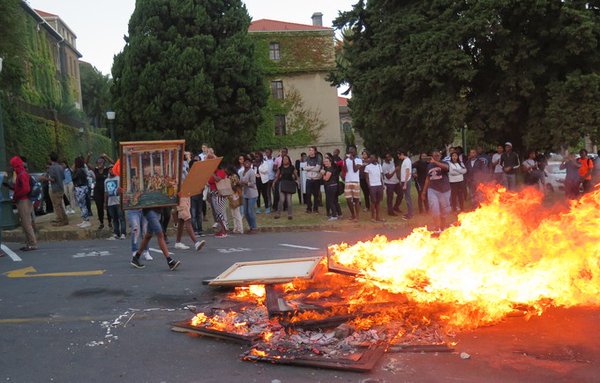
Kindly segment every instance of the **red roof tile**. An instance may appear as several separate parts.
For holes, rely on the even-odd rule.
[[[54,18],[58,18],[60,16],[43,11],[36,9],[35,8],[35,12],[39,14],[42,17]]]
[[[332,28],[320,26],[307,25],[303,24],[285,22],[267,19],[261,19],[252,22],[248,30],[250,32],[270,32],[293,31],[302,31],[325,30],[332,30]]]
[[[348,105],[348,98],[338,96],[338,98],[339,106],[343,107],[347,107]]]

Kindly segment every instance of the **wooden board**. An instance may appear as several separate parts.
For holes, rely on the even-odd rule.
[[[247,262],[237,262],[209,283],[212,286],[243,286],[255,284],[263,284],[284,283],[289,282],[295,279],[312,279],[316,267],[324,257],[308,257],[306,258],[284,259]]]
[[[190,322],[186,321],[187,322],[180,322],[172,323],[171,331],[178,332],[189,333],[221,339],[231,341],[236,343],[250,345],[260,337],[258,335],[254,336],[247,336],[221,331],[200,327],[191,326]]]
[[[283,364],[310,367],[315,367],[347,371],[363,372],[367,372],[372,370],[385,352],[386,347],[385,343],[372,346],[364,352],[337,359],[333,359],[324,357],[312,356],[295,356],[291,357],[279,356],[257,356],[249,354],[242,356],[242,360],[249,361],[266,362],[276,364]]]
[[[181,195],[184,197],[191,197],[202,193],[209,179],[215,172],[222,160],[222,157],[214,159],[209,159],[202,161],[196,161],[193,165],[182,185],[181,190]]]
[[[390,346],[387,352],[390,353],[419,353],[434,352],[453,352],[454,348],[451,347],[446,344],[424,344],[422,345],[402,345]]]
[[[329,253],[329,248],[327,251],[327,267],[329,271],[344,275],[355,276],[360,274],[360,271],[336,263],[332,256]]]

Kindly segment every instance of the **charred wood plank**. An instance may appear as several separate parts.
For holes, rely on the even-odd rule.
[[[193,326],[188,322],[177,322],[172,324],[171,330],[175,332],[182,332],[196,334],[230,341],[241,344],[250,345],[254,342],[259,339],[259,335],[247,335],[247,336],[218,330],[201,327],[197,327]]]

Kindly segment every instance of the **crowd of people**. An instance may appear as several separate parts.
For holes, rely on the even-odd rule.
[[[131,234],[132,265],[139,268],[145,267],[139,259],[153,260],[147,248],[149,239],[156,236],[170,269],[178,268],[179,262],[170,258],[168,250],[168,228],[172,219],[177,230],[174,248],[189,249],[182,241],[184,230],[199,252],[206,243],[198,238],[204,235],[209,207],[213,221],[214,238],[226,238],[228,233],[251,234],[257,231],[257,214],[272,215],[273,219],[279,219],[286,213],[288,220],[294,220],[293,195],[297,195],[299,206],[304,206],[306,214],[321,214],[331,222],[344,217],[339,196],[346,200],[349,221],[358,222],[362,212],[367,212],[372,222],[384,222],[382,202],[388,217],[400,216],[405,220],[411,220],[415,213],[411,196],[413,184],[418,197],[418,212],[431,214],[434,232],[445,229],[450,213],[464,211],[467,205],[474,210],[481,202],[479,184],[496,183],[513,192],[517,187],[517,175],[521,173],[525,185],[544,189],[546,157],[532,150],[522,162],[509,141],[496,147],[496,153],[485,153],[481,148],[471,149],[466,155],[461,147],[447,147],[444,152],[435,150],[430,153],[420,153],[413,163],[407,150],[399,150],[379,156],[364,150],[358,155],[356,147],[350,145],[343,157],[339,149],[323,154],[313,145],[294,162],[285,147],[276,155],[269,149],[237,156],[234,164],[222,163],[210,178],[204,192],[190,197],[179,196],[177,208],[140,209],[123,212],[120,201],[120,165],[104,154],[91,163],[91,155],[76,158],[72,167],[65,161],[59,161],[55,153],[50,155],[47,172],[41,179],[49,183],[49,192],[56,218],[52,224],[56,226],[68,225],[76,202],[82,221],[77,225],[83,229],[91,227],[91,200],[95,203],[100,229],[104,228],[105,213],[113,232],[109,239],[126,239],[126,220]],[[27,243],[21,251],[36,250],[35,222],[30,199],[32,185],[23,160],[17,156],[9,161],[14,171],[14,198]],[[566,169],[565,194],[571,199],[591,190],[594,164],[582,149],[579,158],[567,152],[560,167]],[[183,181],[196,162],[217,158],[213,150],[203,144],[200,154],[185,152],[182,170]],[[405,213],[400,212],[403,201],[407,207]],[[228,216],[234,221],[230,232]]]

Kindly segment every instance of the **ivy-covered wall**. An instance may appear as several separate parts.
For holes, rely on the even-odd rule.
[[[26,17],[26,27],[24,28],[26,36],[25,69],[25,81],[23,85],[23,98],[28,102],[35,105],[51,108],[55,108],[59,106],[67,95],[63,94],[63,85],[58,74],[57,61],[58,49],[56,45],[56,40],[48,34],[44,28],[38,29],[36,21],[30,17]]]
[[[5,108],[2,116],[5,130],[6,152],[8,160],[15,155],[25,156],[28,161],[29,167],[32,172],[40,172],[45,170],[49,155],[52,151],[58,153],[60,158],[66,159],[69,163],[73,163],[75,157],[86,154],[90,151],[97,155],[111,152],[110,138],[86,131],[80,134],[78,129],[49,120],[43,119],[21,112],[6,113],[7,110],[16,110],[12,108]]]
[[[299,31],[297,32],[249,33],[255,42],[255,56],[267,76],[271,77],[275,75],[284,74],[312,72],[318,72],[322,71],[329,72],[335,68],[334,31]],[[280,50],[280,61],[272,61],[269,57],[270,43],[278,43]]]

